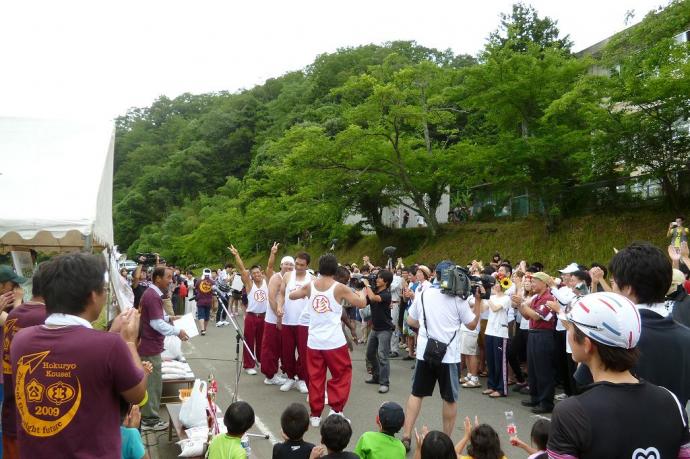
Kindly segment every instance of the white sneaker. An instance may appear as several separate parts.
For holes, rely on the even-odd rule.
[[[308,392],[308,388],[306,383],[302,380],[298,380],[297,383],[297,387],[299,391],[303,394],[307,394]]]
[[[249,375],[256,375],[257,373],[257,371],[253,368],[249,368],[251,369],[246,369],[246,373]]]
[[[554,400],[561,401],[567,399],[568,397],[569,396],[564,393],[560,394],[559,394],[554,397],[556,399]]]
[[[265,378],[264,380],[264,384],[269,385],[281,385],[285,383],[286,379],[277,374],[273,376],[275,377],[269,378]]]
[[[229,324],[229,322],[227,321],[222,321],[222,325],[224,326],[228,326]]]
[[[316,428],[320,426],[320,422],[321,418],[319,417],[310,417],[310,422],[311,426]]]
[[[297,383],[298,382],[294,379],[288,379],[288,380],[284,382],[285,383],[281,385],[280,390],[280,391],[287,392],[293,388]]]
[[[331,409],[328,416],[339,416],[343,418],[349,423],[351,423],[351,421],[347,418],[346,418],[342,412],[337,412]]]
[[[214,325],[217,327],[221,327],[223,324],[223,322],[218,322]]]

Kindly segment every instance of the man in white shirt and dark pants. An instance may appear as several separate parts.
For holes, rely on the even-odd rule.
[[[460,297],[445,294],[438,288],[434,286],[417,295],[408,313],[408,325],[419,328],[416,357],[417,361],[413,378],[411,394],[407,402],[402,442],[408,451],[410,447],[410,440],[413,428],[421,408],[423,398],[432,394],[437,382],[444,402],[442,411],[443,423],[443,431],[450,436],[453,431],[457,414],[457,402],[459,394],[459,376],[458,367],[460,360],[460,327],[463,323],[468,329],[474,329],[478,323],[481,304],[481,299],[477,296],[474,308],[470,307],[469,302]],[[448,345],[441,364],[436,365],[425,361],[425,351],[430,338]],[[442,273],[456,264],[446,260],[437,264],[436,268],[437,286],[440,282]],[[477,290],[476,295],[481,294]]]

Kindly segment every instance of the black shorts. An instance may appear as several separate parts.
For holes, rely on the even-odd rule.
[[[240,300],[242,297],[242,291],[232,290],[231,291],[232,298],[236,300]]]
[[[458,401],[459,397],[459,384],[458,363],[443,363],[439,366],[433,366],[424,361],[417,359],[412,382],[412,396],[421,397],[432,396],[437,381],[442,399],[447,402],[454,403]]]

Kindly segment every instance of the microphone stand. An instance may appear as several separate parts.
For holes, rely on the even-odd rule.
[[[244,348],[255,362],[257,361],[256,357],[247,343],[240,326],[232,314],[228,311],[227,304],[227,297],[225,293],[220,291],[214,286],[213,293],[219,301],[219,307],[223,308],[230,323],[235,330],[236,333],[235,338],[236,343],[235,350],[235,375],[234,388],[231,400],[231,404],[238,400],[238,392],[241,373],[240,358],[240,342],[243,343]],[[269,439],[269,435],[259,434],[255,434],[247,432],[246,436],[267,439]]]

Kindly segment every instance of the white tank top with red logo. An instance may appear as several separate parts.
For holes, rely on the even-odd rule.
[[[309,316],[309,329],[307,346],[312,349],[325,350],[340,348],[346,344],[346,340],[342,329],[341,322],[342,307],[336,300],[334,296],[334,291],[339,282],[333,282],[332,286],[325,292],[318,291],[312,282],[311,288],[311,294],[308,300]]]
[[[251,312],[257,314],[266,313],[268,305],[268,291],[265,279],[262,282],[260,287],[256,287],[255,283],[252,279],[252,287],[248,294],[248,301],[247,312]]]
[[[312,277],[310,273],[306,271],[304,279],[298,280],[296,278],[296,272],[293,272],[286,287],[284,304],[283,306],[284,314],[282,322],[285,325],[297,325],[301,323],[300,318],[304,310],[308,304],[308,298],[304,298],[296,300],[292,300],[288,297],[290,293],[312,282]]]
[[[270,303],[269,303],[266,310],[265,322],[271,324],[277,324],[277,317],[273,310],[270,306]],[[274,274],[280,276],[282,279],[283,275],[283,274],[279,272]]]

